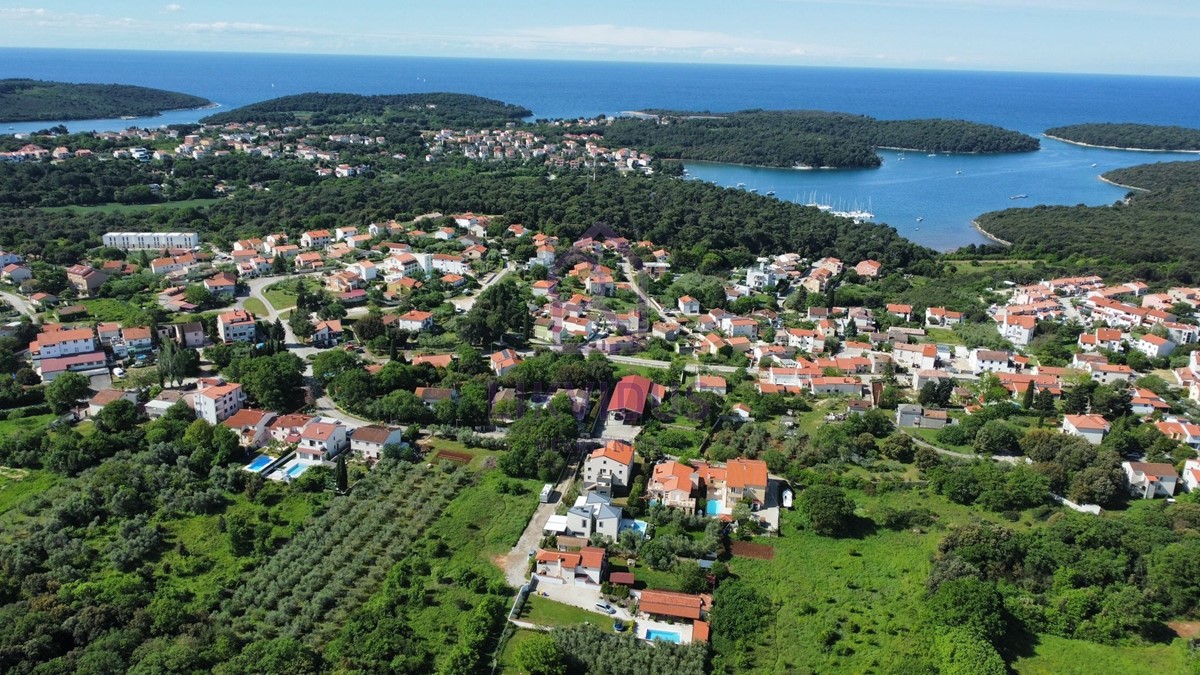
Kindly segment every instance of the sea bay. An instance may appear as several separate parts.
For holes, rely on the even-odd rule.
[[[114,82],[156,87],[205,96],[225,109],[288,94],[316,91],[370,94],[439,91],[471,93],[525,105],[539,118],[590,116],[652,107],[716,111],[752,108],[833,110],[893,119],[943,117],[989,123],[1037,135],[1050,126],[1081,122],[1113,121],[1198,126],[1200,79],[1062,74],[562,61],[538,61],[397,57],[28,49],[0,49],[0,77],[25,77],[80,82]],[[1039,152],[1007,155],[940,155],[882,150],[883,167],[864,170],[812,170],[772,169],[688,162],[690,175],[731,187],[739,184],[804,204],[814,199],[840,209],[867,209],[914,241],[942,250],[987,240],[970,226],[976,215],[994,209],[1041,204],[1110,204],[1127,191],[1098,180],[1100,172],[1146,162],[1198,158],[1189,154],[1136,152],[1085,148],[1043,138]],[[103,130],[193,122],[212,111],[190,109],[137,120],[89,120],[64,122],[72,130]],[[55,124],[57,120],[7,125],[9,133],[34,131]]]

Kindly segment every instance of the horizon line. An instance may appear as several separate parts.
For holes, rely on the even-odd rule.
[[[20,47],[0,46],[0,51],[31,51],[98,52],[153,54],[191,54],[357,58],[399,59],[467,60],[564,63],[734,67],[764,68],[870,70],[965,73],[1118,77],[1186,79],[1200,79],[1200,73],[1192,75],[1148,73],[1042,70],[1018,70],[1000,67],[993,68],[979,67],[966,68],[921,66],[772,63],[767,62],[759,63],[719,61],[675,61],[671,60],[651,61],[615,58],[611,59],[587,59],[497,56],[353,53],[220,50],[155,49],[84,47]]]

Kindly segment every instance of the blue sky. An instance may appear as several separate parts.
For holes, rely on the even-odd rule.
[[[176,2],[47,0],[0,1],[0,45],[8,47],[55,47],[168,50],[282,52],[731,63],[1188,75],[1200,75],[1200,0],[608,0],[592,3],[563,0],[421,0],[360,0],[341,3],[267,0],[180,0]]]

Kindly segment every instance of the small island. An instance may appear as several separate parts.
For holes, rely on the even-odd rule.
[[[207,124],[245,123],[250,122],[278,125],[315,125],[342,122],[358,122],[370,117],[376,122],[388,124],[416,125],[425,128],[501,124],[520,120],[534,114],[527,108],[480,96],[452,93],[427,93],[384,95],[367,95],[315,92],[280,97],[215,114],[200,120]]]
[[[1175,152],[1200,152],[1200,130],[1186,127],[1124,123],[1090,123],[1063,126],[1047,129],[1044,135],[1053,139],[1084,146],[1111,149]]]
[[[1035,151],[1040,147],[1037,139],[1017,132],[990,125],[947,119],[879,120],[868,116],[824,111],[788,110],[784,111],[752,110],[718,114],[657,110],[648,110],[615,121],[602,131],[608,145],[636,147],[662,158],[709,161],[775,167],[820,168],[869,168],[878,166],[883,162],[874,150],[885,148],[937,153],[998,153]]]
[[[116,84],[70,83],[24,79],[2,79],[0,83],[0,122],[15,122],[68,120],[155,116],[169,110],[198,108],[212,105],[211,101],[198,96],[140,86]]]

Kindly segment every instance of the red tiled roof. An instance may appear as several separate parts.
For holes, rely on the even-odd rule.
[[[700,619],[703,600],[700,596],[666,591],[648,590],[642,593],[639,605],[639,610],[644,613],[664,616],[669,616],[687,619]]]

